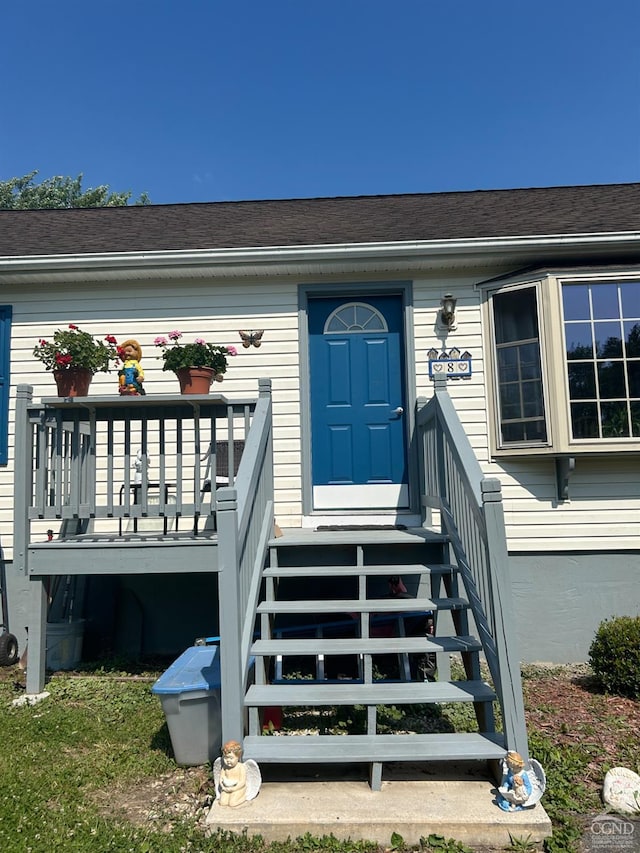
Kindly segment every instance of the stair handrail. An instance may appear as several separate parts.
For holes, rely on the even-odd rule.
[[[445,377],[435,377],[434,394],[430,401],[419,400],[416,421],[419,444],[423,522],[432,523],[432,510],[438,511],[441,531],[447,534],[461,575],[502,712],[506,746],[528,757],[527,737],[517,641],[500,482],[497,478],[485,477],[447,390]]]
[[[262,573],[274,524],[271,380],[260,379],[259,393],[234,486],[216,490],[216,507],[218,538],[220,655],[221,669],[221,711],[223,740],[241,740],[244,736],[243,711],[243,697],[250,669],[250,651]]]

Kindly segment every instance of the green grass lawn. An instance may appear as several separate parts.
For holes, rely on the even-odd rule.
[[[173,760],[165,718],[158,698],[150,689],[159,672],[144,672],[134,677],[121,671],[54,675],[46,685],[51,697],[33,706],[13,707],[12,701],[23,694],[24,674],[16,668],[0,670],[0,853],[32,853],[126,851],[134,853],[168,853],[228,851],[232,853],[293,853],[299,851],[379,851],[375,844],[341,842],[333,838],[314,839],[307,837],[282,844],[226,834],[205,838],[202,823],[205,811],[196,807],[214,793],[207,768],[178,768]],[[594,718],[594,729],[587,727],[579,740],[563,744],[557,735],[568,722],[559,720],[550,728],[529,725],[531,753],[545,765],[549,782],[543,805],[554,821],[554,839],[547,843],[548,852],[577,850],[580,832],[576,816],[603,811],[594,788],[583,784],[597,757],[598,719],[603,719],[609,739],[620,729],[611,761],[637,769],[637,739],[630,740],[629,728],[620,727],[601,709]],[[459,730],[474,726],[472,709],[454,705],[429,718],[422,706],[409,706],[404,713],[393,710],[386,721],[390,730],[455,726]],[[465,851],[457,842],[435,838],[425,840],[422,850]],[[329,725],[339,728],[359,723],[336,716]],[[535,673],[528,671],[525,679],[528,691]],[[597,711],[605,700],[596,696],[592,703]],[[556,719],[551,705],[545,718]],[[296,716],[291,712],[288,722],[295,727]],[[398,836],[394,849],[404,849]]]
[[[17,694],[11,683],[0,684],[0,741],[3,746],[0,758],[0,849],[6,853],[33,851],[110,851],[181,850],[193,834],[188,825],[174,836],[154,840],[154,833],[134,829],[115,814],[108,814],[96,793],[106,790],[116,793],[148,777],[161,775],[175,766],[167,751],[168,743],[164,717],[156,697],[151,694],[149,681],[119,681],[112,678],[84,678],[54,677],[46,686],[52,697],[32,707],[12,708],[11,701]]]
[[[23,693],[13,683],[23,675],[17,670],[2,670],[0,694],[0,853],[31,853],[127,851],[134,853],[211,853],[218,851],[245,853],[292,853],[300,850],[377,851],[376,844],[343,843],[333,839],[302,839],[286,844],[266,844],[260,839],[222,833],[206,838],[192,805],[214,791],[206,769],[178,769],[173,759],[165,719],[158,697],[150,692],[156,676],[132,678],[110,674],[81,676],[56,675],[46,684],[51,696],[33,706],[13,707],[11,702]],[[175,811],[168,811],[154,796],[157,790],[170,784],[169,800],[175,799]],[[134,813],[145,818],[136,822]]]

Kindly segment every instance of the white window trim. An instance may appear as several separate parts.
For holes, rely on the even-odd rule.
[[[545,455],[550,456],[604,455],[613,451],[640,453],[640,437],[576,439],[572,437],[562,298],[562,285],[567,283],[621,281],[640,281],[640,268],[609,268],[605,270],[596,268],[563,270],[548,268],[478,284],[477,288],[484,293],[483,318],[488,333],[485,337],[485,356],[491,368],[487,374],[491,455],[496,458]],[[542,365],[543,396],[547,429],[547,441],[543,443],[524,443],[502,444],[499,414],[496,347],[492,299],[495,294],[532,287],[536,288],[538,315],[538,327]]]

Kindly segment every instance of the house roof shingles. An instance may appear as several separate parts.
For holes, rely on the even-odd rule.
[[[420,194],[134,206],[114,208],[7,211],[0,210],[0,257],[210,249],[418,241],[552,235],[640,232],[640,183]]]

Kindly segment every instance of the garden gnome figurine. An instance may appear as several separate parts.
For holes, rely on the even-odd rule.
[[[216,795],[218,805],[236,807],[256,797],[259,791],[261,783],[261,776],[259,768],[256,762],[252,760],[242,761],[243,750],[241,744],[236,741],[227,741],[222,748],[222,754],[214,763],[213,771]]]
[[[135,339],[130,339],[123,342],[118,348],[119,355],[123,363],[122,367],[119,371],[119,391],[120,395],[131,395],[135,396],[146,394],[143,387],[144,373],[140,363],[142,356],[142,350],[140,345]]]

